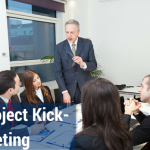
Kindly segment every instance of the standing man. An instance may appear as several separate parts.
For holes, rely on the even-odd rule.
[[[131,131],[130,130],[133,141],[133,145],[136,145],[141,144],[146,142],[150,142],[150,116],[147,116],[142,113],[139,109],[141,107],[141,103],[140,103],[132,98],[131,97],[129,101],[128,99],[125,103],[125,115],[123,117],[124,119],[122,120],[129,124],[130,120],[130,116],[132,113],[133,111],[133,114],[136,118],[140,125],[135,128]],[[145,76],[142,82],[141,86],[138,91],[140,92],[140,98],[142,102],[146,102],[150,104],[150,75],[146,75],[148,76]],[[149,147],[150,149],[150,146],[146,145]],[[146,149],[148,150],[148,148]]]
[[[64,103],[69,103],[73,102],[77,104],[78,103],[80,103],[81,95],[81,90],[84,84],[88,81],[92,79],[90,72],[96,70],[97,66],[97,63],[94,55],[94,51],[92,43],[90,40],[78,37],[79,33],[80,33],[79,24],[76,20],[70,19],[72,20],[67,21],[65,25],[66,39],[66,40],[56,45],[54,60],[54,71],[57,83],[58,83],[59,89],[62,94],[62,98]]]

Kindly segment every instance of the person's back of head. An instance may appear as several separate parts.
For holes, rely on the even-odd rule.
[[[99,138],[103,138],[107,148],[110,150],[120,150],[120,145],[123,145],[125,150],[129,150],[131,147],[131,140],[127,126],[123,123],[121,122],[120,117],[120,111],[121,113],[119,94],[117,89],[115,85],[109,81],[103,78],[98,78],[91,80],[85,84],[82,90],[81,95],[82,108],[83,126],[83,133],[93,136],[94,136],[94,132],[93,133],[89,132],[86,129],[93,126],[95,129],[93,130],[96,131]]]
[[[4,70],[6,71],[1,71],[0,74],[0,95],[3,95],[4,94],[11,88],[15,89],[15,84],[16,84],[15,80],[14,80],[17,74],[13,71],[9,70]]]

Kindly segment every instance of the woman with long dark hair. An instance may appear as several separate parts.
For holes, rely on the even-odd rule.
[[[83,130],[75,136],[71,144],[70,150],[71,149],[72,150],[76,149],[77,150],[85,149],[91,150],[89,149],[102,150],[132,150],[132,143],[129,131],[127,125],[121,121],[120,116],[121,109],[120,106],[120,100],[118,91],[114,84],[107,80],[103,78],[98,78],[88,81],[84,86],[81,93],[82,111]]]
[[[33,108],[41,108],[46,107],[48,112],[48,110],[51,102],[52,104],[53,102],[52,96],[50,90],[48,86],[43,86],[41,82],[40,78],[36,72],[32,70],[27,70],[23,72],[22,76],[23,84],[25,88],[23,92],[20,95],[21,101],[23,108],[27,109],[28,110],[28,114],[32,115],[33,111]]]

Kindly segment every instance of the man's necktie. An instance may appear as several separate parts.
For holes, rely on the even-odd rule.
[[[73,43],[72,46],[72,51],[74,56],[76,56],[76,49],[75,48],[76,44]]]
[[[14,113],[13,106],[12,108],[11,101],[9,99],[8,104],[8,110]],[[14,125],[14,117],[10,118],[13,119],[12,124],[12,128]]]

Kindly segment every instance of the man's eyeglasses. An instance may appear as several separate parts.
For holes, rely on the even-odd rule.
[[[69,65],[73,67],[75,65],[75,61],[74,60],[72,64],[71,64],[66,60],[64,59]],[[72,59],[74,56],[74,55],[67,51],[66,51],[71,57]]]
[[[67,51],[66,51],[70,56],[71,54],[72,59],[74,56],[74,55]]]

